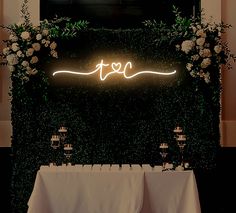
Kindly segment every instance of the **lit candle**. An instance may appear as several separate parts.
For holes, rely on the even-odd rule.
[[[52,135],[51,140],[52,141],[59,141],[59,136],[57,135]]]
[[[177,140],[180,141],[186,141],[186,135],[178,135]]]
[[[59,128],[58,132],[62,133],[66,133],[67,132],[67,128],[62,126],[62,127]]]
[[[181,133],[182,132],[182,128],[178,126],[174,129],[175,134],[176,133]]]
[[[64,150],[67,151],[69,151],[73,149],[72,146],[72,144],[65,144],[64,146]]]
[[[163,149],[166,148],[167,149],[168,148],[168,144],[166,143],[161,143],[159,147],[159,148]]]

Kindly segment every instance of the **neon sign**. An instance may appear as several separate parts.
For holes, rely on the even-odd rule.
[[[74,71],[64,70],[55,71],[53,74],[53,76],[64,73],[68,74],[81,75],[91,75],[95,73],[99,72],[101,82],[102,81],[104,81],[109,76],[116,73],[124,76],[124,78],[129,79],[133,78],[139,75],[145,74],[164,75],[172,75],[176,73],[176,70],[175,70],[171,72],[165,72],[151,71],[147,70],[138,72],[134,74],[130,75],[127,74],[127,69],[132,69],[132,64],[131,62],[127,62],[123,67],[123,69],[122,70],[122,65],[120,62],[116,63],[114,62],[110,64],[105,64],[103,60],[103,58],[100,63],[96,65],[96,69],[90,72],[84,73],[86,72],[78,72]],[[104,67],[110,67],[111,69],[111,71],[105,74],[104,73]]]

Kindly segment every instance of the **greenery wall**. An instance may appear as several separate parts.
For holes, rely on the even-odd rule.
[[[161,164],[161,158],[159,152],[159,144],[166,141],[169,145],[169,160],[177,164],[179,160],[179,151],[172,131],[178,125],[182,126],[187,137],[185,153],[185,158],[193,168],[201,168],[210,169],[216,166],[216,152],[219,145],[219,113],[220,109],[219,98],[220,88],[219,71],[215,70],[215,74],[211,76],[213,82],[208,84],[196,78],[192,78],[186,70],[185,62],[180,53],[175,51],[175,45],[167,40],[160,41],[161,37],[155,32],[145,29],[123,30],[88,29],[81,32],[78,37],[69,40],[61,38],[57,39],[59,59],[44,60],[40,67],[45,71],[31,77],[30,81],[24,84],[19,78],[12,76],[12,124],[13,128],[12,145],[14,156],[13,168],[12,195],[13,212],[26,212],[28,200],[32,191],[37,171],[41,165],[49,164],[53,157],[53,152],[50,146],[50,139],[52,134],[57,133],[58,128],[62,125],[68,126],[68,141],[72,143],[74,148],[72,161],[76,164],[116,163],[148,163],[152,165]],[[51,76],[51,70],[65,61],[72,63],[83,62],[84,66],[89,66],[89,58],[100,52],[112,55],[132,55],[134,61],[141,61],[145,64],[156,64],[161,68],[177,69],[177,75],[173,77],[144,77],[130,82],[109,84],[76,79],[76,85],[68,79],[63,80],[67,83],[57,84]],[[63,152],[61,148],[56,158],[59,164],[63,162]]]

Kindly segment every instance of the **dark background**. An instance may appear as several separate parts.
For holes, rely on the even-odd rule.
[[[171,23],[174,21],[174,17],[172,11],[173,4],[181,10],[183,15],[188,17],[199,14],[200,10],[200,0],[41,0],[40,7],[40,15],[41,19],[51,19],[56,15],[60,17],[65,16],[70,17],[75,20],[84,19],[90,22],[92,27],[120,28],[133,28],[140,27],[143,21],[149,19],[161,20],[167,23]]]

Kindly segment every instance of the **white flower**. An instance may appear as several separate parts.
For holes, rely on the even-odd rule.
[[[20,64],[24,67],[28,67],[29,66],[29,62],[25,60]]]
[[[33,55],[34,51],[34,49],[33,48],[29,48],[26,52],[26,56],[28,57]]]
[[[50,45],[50,49],[52,50],[56,49],[57,45],[56,42],[52,42]]]
[[[205,39],[206,35],[206,34],[203,29],[199,29],[196,33],[197,36],[204,37]]]
[[[21,33],[21,38],[25,40],[29,39],[30,37],[30,33],[26,31],[25,31]]]
[[[197,61],[198,60],[200,56],[198,54],[194,54],[196,55],[191,56],[191,58],[193,61]]]
[[[208,67],[211,63],[211,59],[209,58],[204,58],[201,64],[201,68],[203,68],[203,69]]]
[[[38,73],[38,70],[34,68],[34,69],[29,68],[31,67],[27,67],[27,74],[32,75],[34,75]]]
[[[189,63],[187,63],[186,67],[188,71],[192,71],[191,70],[193,66],[193,64]]]
[[[181,46],[181,50],[187,54],[192,50],[195,45],[193,41],[191,40],[186,40],[182,42]]]
[[[38,62],[38,57],[37,56],[33,56],[30,61],[31,64],[34,64]]]
[[[9,54],[10,54],[10,49],[11,48],[7,47],[3,49],[3,55],[5,55],[5,56]]]
[[[49,40],[45,40],[45,42],[44,46],[47,47],[49,46],[50,42]]]
[[[9,65],[14,65],[18,64],[18,58],[16,54],[9,54],[9,56],[8,54],[6,58]]]
[[[38,40],[38,41],[42,39],[42,34],[37,34],[36,36],[36,40]]]
[[[11,49],[15,52],[19,50],[19,44],[18,43],[14,43],[11,45]]]
[[[48,29],[44,29],[42,32],[43,37],[44,36],[47,36],[49,33]]]
[[[53,58],[58,58],[58,55],[56,51],[55,50],[51,50],[53,51],[50,51],[51,56],[55,57]]]
[[[11,65],[9,65],[8,68],[10,71],[11,72],[15,71],[15,67]]]
[[[24,57],[24,55],[20,49],[19,51],[16,52],[18,53],[16,53],[18,57]]]
[[[200,37],[202,38],[198,38],[196,41],[196,44],[200,46],[203,46],[205,42],[205,38],[204,37]]]
[[[18,37],[16,35],[12,34],[9,35],[9,40],[13,42],[14,42],[18,41]]]
[[[199,55],[204,58],[207,57],[211,57],[212,55],[211,51],[209,51],[211,50],[206,48],[204,49],[203,49],[199,51]]]
[[[33,43],[32,46],[35,51],[40,51],[41,47],[42,46],[38,43]]]
[[[41,42],[43,44],[47,43],[46,42],[46,39],[42,39]]]
[[[211,82],[210,81],[210,74],[211,73],[207,72],[203,74],[204,81],[207,83]]]
[[[217,45],[214,47],[214,51],[218,54],[222,51],[222,46],[221,45]]]
[[[24,75],[21,79],[23,80],[21,81],[28,82],[29,81],[29,77],[25,76]]]

